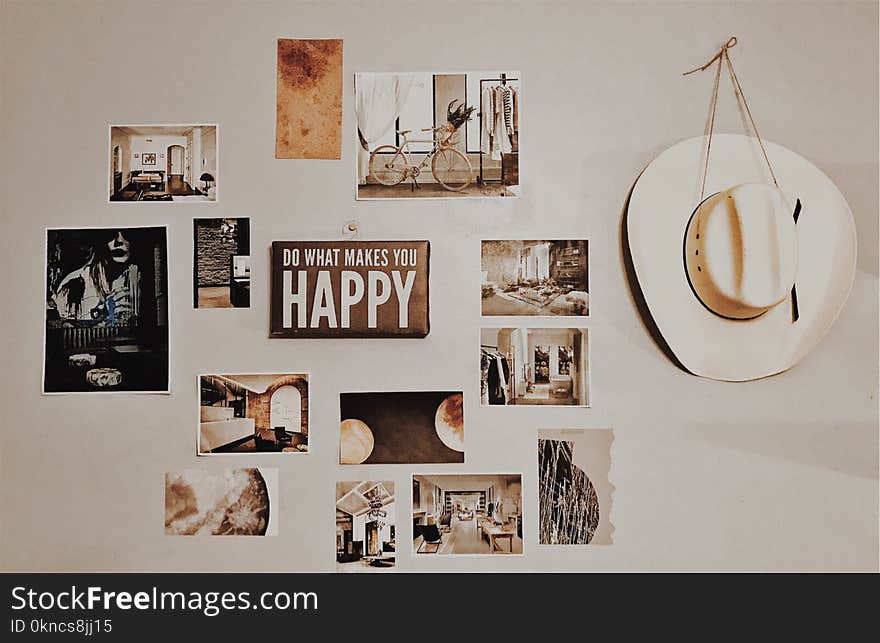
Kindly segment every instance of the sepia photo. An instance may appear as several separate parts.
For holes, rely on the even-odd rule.
[[[199,455],[266,453],[307,453],[309,449],[309,378],[307,374],[204,374],[199,377],[199,422],[197,451]]]
[[[522,476],[518,474],[447,474],[443,475],[413,475],[413,534],[412,551],[414,555],[498,555],[523,554]]]
[[[587,430],[538,430],[539,543],[545,545],[566,545],[611,544],[613,529],[610,519],[614,487],[610,482],[612,431],[604,429]]]
[[[491,328],[485,327],[480,329],[480,398],[482,406],[500,406],[509,405],[590,406],[590,372],[588,328],[531,328],[521,327]]]
[[[48,393],[140,392],[145,393],[169,393],[168,263],[165,226],[139,228],[60,228],[47,230],[46,242],[43,392]]]
[[[386,571],[394,569],[396,562],[396,498],[394,481],[380,481],[336,482],[336,572]]]
[[[483,316],[588,316],[590,308],[588,277],[588,241],[581,240],[484,240],[481,244],[481,311]]]
[[[430,392],[373,392],[340,394],[340,414],[339,463],[347,464],[463,463],[465,450],[463,396],[460,391],[434,391]]]
[[[193,469],[165,473],[165,535],[190,536],[273,536],[277,534],[278,522],[277,512],[278,470],[259,467],[208,471]]]
[[[462,72],[358,73],[355,77],[356,142],[358,147],[357,199],[495,197],[515,197],[520,195],[519,169],[520,133],[520,74],[515,71],[466,71]]]
[[[193,304],[195,308],[250,308],[250,218],[238,218],[208,219],[194,219],[193,240]]]
[[[216,125],[200,124],[156,125],[111,125],[110,130],[109,153],[109,201],[117,202],[217,202],[218,178],[218,137]]]

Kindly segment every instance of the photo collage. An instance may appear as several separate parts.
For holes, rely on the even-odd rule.
[[[480,324],[471,329],[472,380],[420,387],[417,374],[408,390],[382,389],[380,377],[361,388],[334,391],[338,419],[311,414],[309,363],[294,364],[278,373],[228,363],[171,387],[170,341],[174,330],[168,283],[188,279],[169,254],[181,229],[175,225],[55,228],[46,230],[43,394],[180,394],[192,397],[194,466],[165,473],[165,534],[172,535],[276,536],[279,532],[279,480],[286,475],[280,464],[315,456],[311,433],[338,424],[335,501],[335,570],[341,573],[395,571],[399,552],[413,561],[442,556],[524,556],[534,541],[541,546],[612,544],[611,429],[535,424],[530,470],[494,472],[469,454],[468,398],[481,406],[547,406],[592,407],[590,241],[575,234],[550,238],[482,238],[471,260],[481,283],[461,290],[462,305],[479,302]],[[276,40],[275,159],[343,160],[343,139],[357,145],[350,166],[354,201],[378,201],[392,211],[401,200],[446,199],[452,209],[459,199],[512,200],[523,196],[520,178],[522,75],[515,70],[360,73],[344,80],[342,39],[281,39]],[[271,241],[268,275],[254,293],[268,293],[269,340],[422,339],[431,333],[431,241],[426,239],[304,241],[293,236]],[[113,123],[108,124],[107,199],[118,208],[173,208],[176,203],[204,203],[191,223],[192,309],[248,309],[266,304],[251,299],[252,233],[261,226],[258,213],[242,216],[225,211],[220,187],[235,183],[218,161],[227,127],[222,123]],[[352,79],[356,120],[343,123],[341,106]],[[404,465],[399,477],[368,470],[371,465]],[[234,457],[255,454],[277,459],[264,466]],[[199,468],[198,461],[229,465]]]

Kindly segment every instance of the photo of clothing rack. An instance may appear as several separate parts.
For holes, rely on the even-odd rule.
[[[484,149],[486,133],[485,119],[489,117],[488,113],[489,108],[485,103],[484,97],[487,84],[499,82],[501,87],[505,88],[509,87],[508,83],[519,82],[519,78],[510,78],[504,73],[500,73],[498,78],[487,78],[479,80],[479,120],[479,161],[478,184],[495,183],[502,183],[504,179],[487,180],[484,175],[484,156],[487,152]],[[515,103],[518,99],[516,89],[510,86],[511,91],[504,94],[505,98],[502,107],[501,118],[506,122],[502,124],[508,131],[510,152],[518,152],[518,107]],[[493,127],[493,132],[497,129]]]

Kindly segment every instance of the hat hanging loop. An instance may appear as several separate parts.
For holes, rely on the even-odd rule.
[[[705,187],[708,171],[708,166],[717,107],[720,79],[722,68],[722,63],[726,63],[736,97],[741,101],[760,147],[771,176],[774,185],[779,188],[778,182],[756,124],[729,56],[729,49],[735,46],[738,42],[736,37],[732,36],[713,57],[704,65],[683,73],[684,76],[700,71],[704,71],[717,62],[716,72],[713,86],[710,121],[700,194],[700,203],[705,198]]]

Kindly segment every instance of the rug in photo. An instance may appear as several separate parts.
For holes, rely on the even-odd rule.
[[[386,571],[394,569],[396,560],[396,505],[395,486],[393,481],[336,482],[336,572]]]
[[[464,463],[464,427],[463,396],[461,391],[433,391],[429,392],[377,392],[340,394],[340,425],[339,460],[341,464]]]
[[[197,449],[199,455],[266,453],[305,453],[309,451],[309,419],[308,412],[309,378],[307,374],[206,374],[199,376],[199,423]]]
[[[609,480],[613,434],[611,430],[539,430],[538,435],[539,526],[539,543],[549,545],[611,544],[614,527],[610,520],[614,487]]]
[[[168,393],[169,388],[167,247],[165,227],[117,228],[49,229],[47,235],[45,298],[46,303],[43,389],[45,393],[126,392]]]
[[[476,555],[523,554],[522,525],[522,479],[520,474],[453,474],[449,475],[412,475],[413,554],[423,555]]]
[[[588,241],[581,240],[483,240],[481,246],[481,312],[485,316],[589,316],[588,255]]]
[[[277,534],[277,470],[264,468],[236,468],[216,471],[192,470],[165,473],[165,534],[170,535],[199,536],[271,536]]]
[[[193,266],[193,304],[195,308],[248,308],[250,304],[250,227],[249,218],[194,219],[193,240],[194,253]]]
[[[423,72],[419,73],[360,73],[355,75],[356,141],[358,152],[357,199],[489,197],[519,197],[520,72],[508,71]]]
[[[182,125],[114,125],[110,127],[109,201],[114,202],[213,202],[217,201],[218,161],[217,125],[186,124]]]
[[[482,406],[505,405],[590,406],[590,371],[588,328],[529,328],[523,327],[489,328],[485,327],[480,329],[480,397]]]

